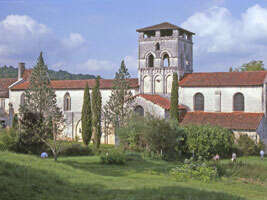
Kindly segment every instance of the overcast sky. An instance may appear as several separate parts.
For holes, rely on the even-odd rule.
[[[267,64],[267,0],[0,0],[0,65],[10,65],[17,66],[17,62],[25,62],[28,68],[33,67],[40,52],[43,51],[46,62],[49,68],[57,70],[61,69],[76,73],[87,73],[101,76],[107,78],[113,78],[122,60],[124,58],[133,78],[137,75],[137,36],[136,29],[168,21],[196,33],[194,40],[194,72],[228,71],[230,66],[236,67],[253,59],[262,60]]]

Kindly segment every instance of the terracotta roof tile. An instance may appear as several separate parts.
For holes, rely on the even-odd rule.
[[[259,124],[262,119],[264,115],[263,113],[254,113],[236,112],[226,113],[206,112],[188,112],[184,117],[181,123],[183,125],[193,124],[202,125],[211,124],[209,125],[220,126],[226,128],[237,130],[255,130],[258,128]]]
[[[9,89],[8,87],[13,84],[13,83],[17,81],[17,79],[15,78],[1,78],[0,81],[0,98],[8,98],[9,96]]]
[[[54,89],[84,89],[86,85],[87,82],[89,86],[89,88],[93,88],[95,84],[95,79],[89,79],[87,80],[53,80],[52,79],[51,84]],[[100,82],[100,88],[103,89],[111,89],[113,86],[113,79],[101,79]],[[29,81],[25,81],[12,87],[12,90],[23,90],[27,89],[29,85]],[[138,88],[138,79],[129,79],[130,84],[131,88]]]
[[[267,73],[267,71],[256,71],[252,72],[225,72],[203,73],[196,73],[188,74],[180,81],[179,85],[182,87],[198,87],[229,86],[254,86],[263,85],[265,77],[266,77]]]
[[[167,22],[165,22],[151,26],[138,29],[135,31],[140,32],[151,31],[156,30],[169,29],[180,30],[184,30],[182,31],[187,32],[193,34],[194,34],[194,33],[184,29],[180,27]]]
[[[163,97],[159,95],[142,94],[141,94],[134,96],[137,97],[138,97],[138,96],[143,98],[155,104],[156,104],[165,109],[168,110],[170,109],[170,103],[169,99]],[[179,109],[187,109],[184,106],[180,105],[179,104]]]

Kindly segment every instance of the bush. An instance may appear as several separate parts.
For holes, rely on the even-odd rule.
[[[234,142],[234,137],[233,132],[225,128],[211,126],[209,125],[188,125],[190,126],[185,126],[185,130],[187,137],[186,144],[187,142],[187,147],[190,152],[195,152],[193,153],[197,156],[203,156],[203,157],[208,159],[217,154],[218,153],[221,157],[225,157],[230,155]]]
[[[92,151],[89,147],[77,142],[63,142],[61,148],[60,155],[65,156],[84,156],[93,155]]]
[[[126,163],[126,158],[125,154],[121,151],[117,150],[112,150],[105,153],[102,153],[100,156],[101,163],[104,164],[113,164],[122,165]]]
[[[94,155],[102,155],[100,154],[105,153],[114,149],[115,149],[115,145],[109,144],[101,144],[99,148],[95,148],[95,147],[92,143],[88,146],[91,148]]]
[[[175,177],[177,181],[186,181],[190,179],[201,180],[199,181],[205,182],[209,182],[216,179],[218,176],[217,168],[210,166],[205,162],[201,161],[193,161],[192,159],[190,160],[186,160],[184,164],[179,165],[175,168],[173,168],[170,172],[171,175]]]
[[[18,141],[19,139],[17,131],[14,129],[5,129],[0,132],[0,151],[6,151],[4,150],[13,151],[17,151],[18,149]]]
[[[120,143],[123,145],[124,149],[127,149],[135,151],[143,152],[145,151],[152,155],[157,154],[156,158],[160,156],[160,157],[167,160],[175,159],[185,151],[185,145],[186,135],[183,129],[181,129],[176,121],[168,121],[164,119],[159,119],[151,117],[134,117],[130,120],[126,126],[119,129],[118,131],[118,135],[120,139]]]
[[[239,155],[247,156],[252,155],[259,155],[260,150],[264,149],[264,144],[261,142],[257,144],[256,144],[254,140],[252,139],[247,135],[240,135],[240,136],[237,140],[237,150]]]

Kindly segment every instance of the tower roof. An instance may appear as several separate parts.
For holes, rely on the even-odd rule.
[[[151,26],[142,28],[135,30],[138,32],[152,31],[166,29],[180,30],[186,32],[190,34],[195,35],[195,33],[189,31],[178,26],[172,24],[168,22],[165,22]]]

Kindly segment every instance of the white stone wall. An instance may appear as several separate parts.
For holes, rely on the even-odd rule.
[[[161,107],[143,98],[138,96],[138,97],[135,98],[134,105],[137,106],[138,106],[138,105],[143,107],[144,111],[145,116],[146,115],[149,114],[159,118],[165,118],[165,109],[164,109]]]
[[[57,102],[58,106],[63,110],[64,100],[64,96],[67,92],[70,94],[71,100],[71,110],[69,111],[65,111],[64,113],[64,117],[66,120],[66,127],[64,133],[66,137],[74,138],[80,134],[79,131],[81,124],[79,123],[81,119],[81,114],[83,102],[84,89],[69,90],[65,89],[67,90],[56,90]],[[9,101],[13,104],[15,114],[16,112],[17,114],[19,109],[20,103],[20,98],[23,93],[23,91],[10,91],[10,97]],[[102,89],[100,90],[102,97],[102,105],[105,105],[109,99],[109,98],[111,94],[111,89]],[[108,142],[112,144],[116,143],[115,142],[115,137],[113,136],[108,136]],[[134,96],[138,91],[139,90],[132,89],[131,91]],[[102,139],[100,140],[105,141],[103,137]],[[90,90],[90,94],[92,92],[91,88]],[[104,138],[104,134],[102,134],[103,136]]]
[[[233,98],[234,94],[240,92],[244,95],[245,103],[245,112],[264,112],[263,88],[262,86],[249,86],[247,87],[179,87],[179,103],[184,105],[188,107],[189,111],[193,111],[194,107],[193,103],[194,95],[199,92],[204,95],[204,111],[209,112],[214,112],[219,109],[216,107],[216,92],[221,91],[221,112],[233,112]]]

